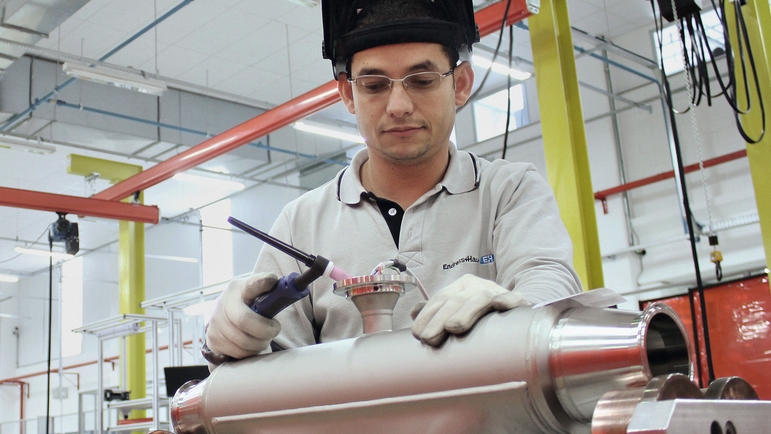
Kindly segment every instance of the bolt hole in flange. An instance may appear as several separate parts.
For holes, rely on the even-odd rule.
[[[719,422],[715,421],[713,421],[710,427],[710,434],[724,434],[723,430]]]
[[[735,427],[731,421],[727,421],[725,425],[725,434],[738,434],[738,433]]]
[[[718,421],[713,421],[710,428],[710,434],[738,434],[738,433],[734,425],[731,421],[727,421],[724,430]]]

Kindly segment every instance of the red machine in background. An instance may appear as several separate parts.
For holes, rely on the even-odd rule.
[[[768,374],[771,369],[771,297],[768,275],[761,275],[705,287],[703,293],[706,309],[711,357],[715,377],[740,376],[753,386],[760,399],[767,400],[771,399],[771,378]],[[685,326],[697,356],[697,376],[702,388],[709,384],[708,366],[699,290],[691,289],[688,294],[641,302],[641,309],[655,301],[663,302],[670,306],[679,316]]]

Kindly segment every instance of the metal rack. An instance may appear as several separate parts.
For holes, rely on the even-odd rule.
[[[159,392],[159,349],[157,331],[158,326],[166,323],[167,318],[138,314],[123,314],[119,316],[95,322],[73,330],[74,332],[92,335],[98,337],[98,379],[96,395],[96,429],[98,433],[143,430],[151,429],[155,430],[162,429],[159,414],[162,405]],[[134,334],[149,332],[152,338],[152,397],[116,402],[111,402],[107,405],[107,409],[131,410],[136,409],[151,409],[153,413],[153,420],[104,428],[104,392],[103,363],[104,357],[103,344],[107,339],[122,338],[125,345],[125,337]],[[122,371],[125,375],[125,361],[122,361]],[[168,401],[164,399],[163,406],[168,406]]]
[[[144,309],[152,309],[163,310],[167,315],[166,321],[169,325],[168,329],[169,335],[169,366],[182,366],[183,341],[181,320],[179,316],[186,308],[196,304],[216,299],[227,286],[230,280],[221,282],[195,288],[177,293],[164,296],[142,302],[140,306]],[[193,354],[200,354],[201,346],[203,339],[203,329],[194,331],[193,348]],[[249,276],[249,273],[233,277],[238,278]],[[206,362],[201,359],[202,364]]]

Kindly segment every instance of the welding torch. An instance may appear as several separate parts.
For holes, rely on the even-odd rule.
[[[273,318],[284,309],[295,302],[309,295],[308,285],[324,275],[338,281],[351,278],[349,274],[335,266],[333,262],[319,255],[312,255],[305,253],[294,247],[231,216],[226,220],[232,225],[274,247],[301,262],[309,268],[301,274],[293,272],[286,276],[281,277],[272,289],[260,295],[249,307],[255,312],[267,318]]]

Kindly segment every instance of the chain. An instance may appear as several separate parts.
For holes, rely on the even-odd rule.
[[[691,116],[691,123],[698,154],[699,169],[701,177],[701,183],[705,198],[708,221],[707,232],[709,236],[714,235],[713,228],[713,223],[710,203],[711,199],[708,191],[703,157],[698,125],[698,121],[696,115],[696,108],[693,97],[693,92],[691,78],[686,67],[688,65],[687,58],[687,53],[684,40],[680,38],[682,56],[683,58],[683,74],[685,78],[686,86],[689,100]],[[681,23],[677,14],[675,0],[671,0],[671,5],[675,22],[680,34],[684,34]]]

